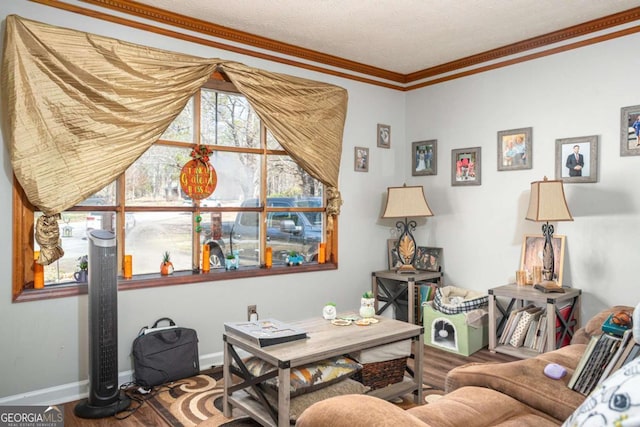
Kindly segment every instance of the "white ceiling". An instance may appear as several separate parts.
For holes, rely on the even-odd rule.
[[[136,0],[141,3],[252,34],[402,74],[408,74],[500,47],[640,6],[640,0],[230,0]]]

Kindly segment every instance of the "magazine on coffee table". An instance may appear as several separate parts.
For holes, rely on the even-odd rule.
[[[267,319],[258,321],[242,322],[224,322],[226,332],[241,337],[257,344],[261,347],[263,347],[307,338],[306,332],[295,328],[283,322],[273,319]]]

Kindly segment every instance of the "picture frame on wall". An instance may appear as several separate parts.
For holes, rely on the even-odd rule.
[[[383,148],[390,148],[391,140],[391,126],[383,124],[377,124],[377,146]]]
[[[418,246],[416,250],[416,256],[414,266],[417,270],[423,270],[436,272],[441,271],[442,267],[443,257],[443,249],[435,247],[422,247]]]
[[[501,131],[497,132],[497,171],[503,171],[532,169],[532,127],[523,128]]]
[[[520,266],[520,270],[524,270],[533,275],[533,266],[543,266],[543,253],[545,238],[543,235],[524,235],[523,242]],[[563,285],[563,270],[565,246],[565,235],[552,235],[552,243],[554,255],[554,272],[553,277],[557,282],[559,287]]]
[[[354,147],[354,170],[357,172],[368,172],[369,168],[369,148],[363,147]]]
[[[425,141],[412,142],[412,176],[437,175],[437,140],[429,140]]]
[[[451,161],[451,186],[481,185],[481,147],[471,147],[473,148],[454,149],[452,150]]]
[[[621,108],[620,144],[620,156],[635,156],[640,155],[640,105]]]
[[[569,183],[595,183],[598,179],[598,135],[590,136],[556,139],[556,167],[555,169],[556,179]]]

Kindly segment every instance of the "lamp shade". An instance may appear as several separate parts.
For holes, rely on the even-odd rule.
[[[429,207],[424,194],[422,186],[405,186],[401,187],[388,187],[387,201],[382,218],[396,218],[419,217],[423,217],[434,216]]]
[[[531,183],[531,190],[528,210],[526,216],[527,220],[537,221],[541,222],[546,221],[574,221],[567,205],[564,193],[563,184],[562,180],[549,180],[545,177],[544,181],[536,181]]]

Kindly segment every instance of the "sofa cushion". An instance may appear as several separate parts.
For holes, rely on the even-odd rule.
[[[474,387],[466,387],[457,390],[432,403],[411,408],[405,411],[395,405],[377,398],[365,395],[349,395],[327,399],[310,406],[298,419],[295,427],[315,427],[320,426],[343,427],[489,427],[497,426],[504,427],[558,427],[561,423],[507,396],[490,389]]]
[[[557,427],[560,423],[548,416],[506,395],[490,389],[479,387],[463,387],[448,394],[432,403],[425,405],[408,409],[407,412],[430,426],[447,427],[483,427],[487,426],[518,427],[549,427],[553,426]]]
[[[296,427],[317,427],[321,426],[344,427],[425,427],[426,425],[408,412],[393,404],[375,397],[364,395],[345,395],[338,397],[334,397],[315,403],[303,412],[296,422]]]
[[[584,396],[568,388],[567,384],[585,348],[584,344],[577,344],[564,347],[557,350],[542,354],[534,358],[505,363],[495,363],[469,364],[452,369],[446,377],[445,388],[447,392],[466,386],[487,387],[505,394],[560,421],[564,421],[584,400]],[[559,380],[548,378],[543,373],[545,366],[550,363],[557,363],[567,368],[568,374]]]

